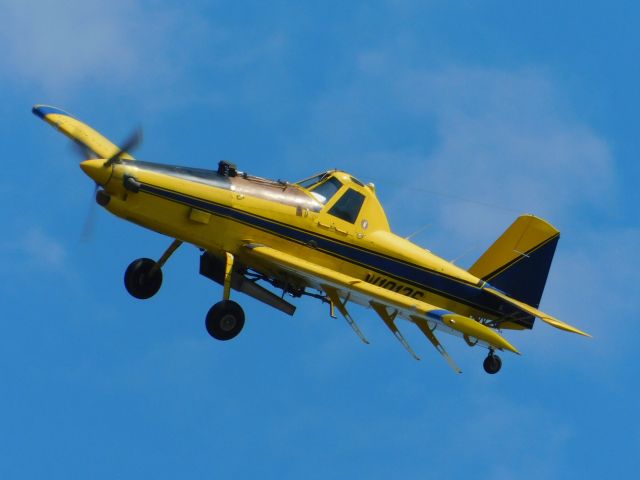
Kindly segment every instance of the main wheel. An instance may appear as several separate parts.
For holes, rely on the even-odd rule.
[[[244,325],[245,318],[243,310],[238,303],[230,300],[224,300],[215,304],[209,311],[206,317],[205,325],[208,333],[214,338],[225,341],[233,338],[239,334]]]
[[[146,258],[141,258],[132,262],[125,271],[124,280],[125,287],[129,294],[138,299],[148,299],[158,292],[162,284],[162,272],[160,268],[155,269],[156,261]]]
[[[490,353],[485,359],[483,363],[484,370],[489,374],[494,374],[498,372],[501,368],[502,364],[500,357],[494,353]]]

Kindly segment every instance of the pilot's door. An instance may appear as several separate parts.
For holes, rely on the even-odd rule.
[[[363,194],[352,188],[348,187],[340,190],[323,209],[318,217],[318,226],[329,231],[333,231],[340,236],[357,238],[361,237],[362,226],[359,218],[365,198]]]

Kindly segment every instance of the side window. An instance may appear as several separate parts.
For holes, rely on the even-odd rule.
[[[344,194],[331,208],[328,213],[350,223],[355,223],[356,220],[361,209],[365,198],[364,195],[350,188]]]
[[[341,187],[342,183],[334,177],[330,177],[326,182],[320,184],[316,187],[312,189],[311,193],[317,200],[323,204],[326,204]]]

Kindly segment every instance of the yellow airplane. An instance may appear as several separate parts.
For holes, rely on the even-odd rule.
[[[82,170],[96,182],[96,202],[116,216],[175,239],[157,261],[147,258],[136,259],[127,267],[123,281],[129,294],[142,300],[152,297],[161,287],[163,265],[182,243],[187,242],[201,248],[200,273],[224,286],[222,300],[211,307],[204,322],[209,335],[220,340],[230,340],[241,332],[246,320],[241,306],[230,298],[232,290],[242,292],[291,316],[296,307],[284,299],[285,293],[293,297],[310,296],[327,303],[332,317],[336,308],[363,342],[369,343],[347,309],[352,303],[372,308],[412,357],[419,359],[398,328],[396,320],[400,318],[414,323],[457,373],[461,371],[435,336],[437,330],[462,337],[469,346],[479,345],[489,349],[483,364],[486,373],[498,373],[502,363],[495,350],[519,353],[499,332],[532,328],[536,317],[555,328],[590,336],[538,309],[560,232],[545,221],[532,215],[521,215],[467,271],[391,232],[384,210],[377,199],[374,185],[363,183],[345,171],[331,170],[295,183],[265,179],[242,172],[229,162],[220,162],[217,171],[137,161],[129,153],[141,139],[139,135],[132,136],[122,148],[61,109],[37,104],[32,112],[82,146],[89,158],[80,163]],[[282,291],[282,296],[265,287],[265,283]]]

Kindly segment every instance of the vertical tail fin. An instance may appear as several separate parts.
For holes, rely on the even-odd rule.
[[[541,299],[553,257],[560,234],[558,230],[545,221],[532,215],[523,215],[516,220],[475,263],[469,270],[470,273],[488,282],[511,297],[537,308]]]

